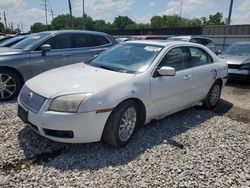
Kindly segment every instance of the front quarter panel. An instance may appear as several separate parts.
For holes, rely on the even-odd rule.
[[[144,104],[147,112],[150,98],[150,89],[149,78],[146,73],[145,75],[138,75],[134,76],[131,80],[125,82],[103,90],[97,93],[91,95],[80,105],[79,112],[87,112],[99,110],[106,109],[114,108],[123,101],[127,99],[134,98],[141,100]]]
[[[25,81],[26,81],[31,78],[30,61],[30,53],[28,52],[23,52],[25,53],[12,55],[0,56],[0,69],[3,68],[11,68],[17,70],[22,76],[24,80]]]

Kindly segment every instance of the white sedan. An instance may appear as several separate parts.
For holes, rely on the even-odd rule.
[[[18,98],[18,113],[20,118],[39,134],[55,141],[71,143],[83,143],[100,141],[102,139],[109,144],[117,147],[125,145],[130,139],[136,127],[155,119],[159,119],[176,112],[193,106],[200,102],[206,107],[210,109],[214,108],[219,101],[222,88],[227,80],[227,72],[228,68],[226,62],[215,55],[212,51],[201,45],[192,43],[178,42],[136,41],[132,41],[119,44],[88,62],[58,68],[41,74],[26,82],[22,89]]]

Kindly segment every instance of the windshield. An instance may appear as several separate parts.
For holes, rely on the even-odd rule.
[[[244,56],[250,56],[250,44],[234,44],[232,45],[231,45],[221,53],[224,55],[229,55]]]
[[[91,61],[89,64],[90,65],[110,70],[128,73],[135,73],[144,72],[151,64],[163,48],[162,46],[146,44],[128,43],[122,43],[124,44],[120,44],[101,54]]]
[[[21,49],[28,50],[33,47],[36,43],[47,37],[47,36],[51,34],[48,33],[38,33],[34,34],[19,42],[11,47],[12,48],[17,49]]]

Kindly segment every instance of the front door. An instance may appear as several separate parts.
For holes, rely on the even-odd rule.
[[[168,66],[172,67],[176,69],[176,76],[155,76],[151,78],[151,112],[152,118],[156,118],[158,116],[166,115],[177,111],[180,109],[182,109],[191,104],[189,98],[192,91],[192,71],[188,68],[188,64],[187,59],[188,55],[185,48],[177,47],[172,49],[168,52],[160,63],[157,69],[163,66]]]
[[[70,34],[61,34],[52,37],[42,44],[50,44],[51,46],[51,51],[45,52],[47,53],[43,56],[40,49],[41,47],[40,45],[35,51],[31,52],[31,56],[30,58],[31,62],[31,66],[32,76],[35,76],[41,73],[52,69],[70,64],[69,62],[71,54],[70,55],[69,50],[71,47],[71,38]]]

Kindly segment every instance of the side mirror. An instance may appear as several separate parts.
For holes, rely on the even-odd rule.
[[[176,72],[175,68],[171,67],[164,66],[159,69],[158,70],[159,75],[162,76],[175,76]]]
[[[216,56],[217,55],[221,54],[222,51],[220,50],[216,51],[215,52]]]
[[[45,44],[41,46],[41,52],[44,57],[46,54],[46,52],[51,51],[51,45],[47,44]]]

